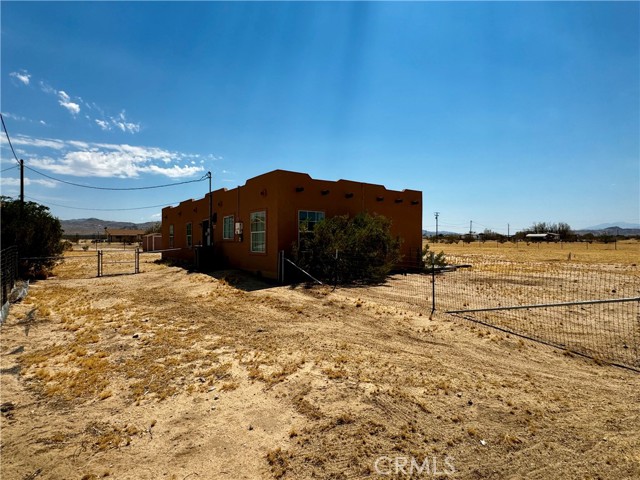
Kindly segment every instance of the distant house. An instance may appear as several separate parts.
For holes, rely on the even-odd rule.
[[[162,235],[159,233],[152,233],[150,234],[144,235],[142,243],[142,247],[143,251],[157,251],[162,249]]]
[[[145,232],[144,230],[124,230],[108,229],[107,227],[106,231],[107,237],[107,241],[110,243],[133,243],[140,242]]]
[[[545,241],[549,242],[554,241],[560,241],[560,235],[556,233],[531,233],[526,235],[525,236],[525,240],[535,242]]]
[[[329,181],[313,179],[307,174],[281,170],[275,170],[245,181],[245,185],[228,190],[222,189],[213,192],[210,211],[209,194],[198,200],[185,200],[175,207],[163,208],[162,216],[163,258],[177,259],[192,262],[196,260],[197,247],[211,245],[208,234],[209,215],[213,222],[213,253],[215,266],[236,268],[253,272],[268,278],[279,279],[282,267],[279,252],[289,253],[298,240],[302,229],[325,218],[346,214],[352,216],[362,212],[383,215],[391,220],[391,233],[401,240],[402,259],[415,261],[421,258],[422,244],[422,192],[414,190],[388,191],[384,186],[347,180]]]

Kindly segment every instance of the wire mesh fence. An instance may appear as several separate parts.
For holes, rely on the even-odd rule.
[[[338,252],[334,261],[329,265],[325,265],[320,268],[316,265],[301,265],[288,258],[283,259],[283,275],[281,279],[282,283],[295,283],[322,284],[334,289],[339,288],[342,293],[359,299],[376,301],[400,308],[423,312],[432,308],[433,300],[433,274],[425,269],[423,262],[415,260],[411,261],[405,261],[395,265],[390,275],[385,274],[379,275],[367,260],[362,258],[347,258]],[[348,274],[341,273],[344,269],[348,269]]]
[[[160,253],[154,252],[142,252],[137,249],[100,249],[92,250],[67,251],[64,255],[56,257],[48,257],[55,262],[50,274],[50,279],[67,280],[89,279],[98,277],[141,273],[141,264],[154,262],[160,260]]]
[[[17,245],[0,250],[1,289],[2,288],[2,304],[3,308],[9,300],[9,296],[18,278],[18,260],[19,258]]]
[[[436,290],[440,310],[553,345],[575,353],[640,370],[640,273],[636,266],[585,264],[566,262],[529,262],[523,263],[480,259],[475,258],[470,268],[449,272],[438,277]],[[454,264],[469,263],[469,257],[448,257],[448,262]]]
[[[447,256],[447,265],[433,268],[414,262],[399,265],[382,281],[358,280],[338,285],[342,293],[364,300],[369,299],[387,305],[425,312],[435,310],[480,323],[600,360],[634,369],[640,370],[640,272],[636,265],[616,265],[588,264],[572,262],[511,262],[472,256]],[[313,276],[315,270],[312,266],[307,268]],[[357,269],[357,265],[352,262],[351,267]]]

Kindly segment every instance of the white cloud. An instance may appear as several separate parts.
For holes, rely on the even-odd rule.
[[[124,109],[117,117],[110,117],[111,124],[119,129],[124,132],[134,133],[138,133],[140,130],[140,124],[136,123],[128,122],[125,115]]]
[[[97,125],[104,131],[112,130],[112,128],[116,128],[123,132],[133,133],[137,133],[141,130],[140,123],[135,123],[127,121],[126,116],[124,110],[116,117],[109,117],[109,120],[97,119],[94,120]]]
[[[57,91],[45,82],[43,81],[39,81],[39,83],[41,90],[45,93],[50,94],[57,95]]]
[[[28,121],[30,120],[25,117],[17,115],[7,112],[2,112],[2,115],[6,118],[7,118],[18,121]]]
[[[22,70],[19,72],[12,72],[8,75],[15,78],[21,82],[25,85],[29,85],[31,76],[26,70]]]
[[[12,138],[12,143],[15,145],[23,145],[31,147],[42,148],[47,148],[59,150],[64,148],[65,146],[64,142],[60,140],[50,139],[40,139],[19,135]]]
[[[47,126],[48,125],[45,121],[41,120],[40,119],[39,123],[44,126]]]
[[[174,179],[196,176],[205,170],[202,166],[186,166],[182,164],[191,160],[196,155],[166,150],[155,147],[138,146],[123,144],[93,143],[73,140],[69,141],[54,139],[41,139],[23,136],[17,136],[16,140],[18,144],[31,146],[31,150],[36,149],[49,150],[39,154],[32,154],[24,157],[28,165],[40,170],[45,170],[54,174],[87,177],[104,177],[135,178],[148,173],[162,175]]]
[[[153,214],[149,217],[153,219],[157,219],[161,218],[161,214],[162,215],[160,212],[158,213]]]
[[[95,123],[100,126],[102,130],[106,131],[111,130],[111,127],[108,122],[99,119],[95,119]]]
[[[34,185],[40,185],[51,188],[55,188],[58,184],[57,182],[51,180],[41,179],[31,179],[25,176],[24,183],[25,186]],[[2,177],[0,180],[0,185],[5,186],[20,186],[20,178],[12,178]]]
[[[58,93],[59,99],[59,104],[65,108],[73,115],[77,115],[80,111],[80,105],[76,103],[72,102],[68,94],[64,91],[60,90]]]
[[[80,113],[83,104],[87,111],[99,113],[101,118],[95,118],[89,115],[84,115],[87,120],[96,124],[104,131],[110,131],[114,129],[127,133],[135,134],[140,132],[142,125],[138,122],[133,122],[127,119],[125,109],[115,116],[108,116],[103,109],[94,102],[89,102],[78,96],[73,97],[63,90],[58,90],[54,88],[45,81],[41,80],[39,82],[40,89],[45,93],[51,95],[56,96],[58,100],[58,104],[64,108],[75,117]],[[17,72],[10,74],[23,81],[18,75],[24,75]],[[25,75],[31,76],[24,71]]]

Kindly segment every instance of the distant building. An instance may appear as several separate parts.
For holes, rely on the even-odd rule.
[[[140,242],[145,232],[144,230],[133,230],[111,229],[106,228],[107,241],[110,243],[133,243]]]
[[[268,278],[279,279],[282,266],[278,258],[281,251],[288,253],[299,240],[300,226],[312,224],[323,219],[345,214],[354,216],[362,212],[383,215],[391,220],[391,233],[401,239],[401,253],[406,261],[420,260],[422,248],[422,192],[414,190],[393,191],[379,185],[344,180],[330,181],[312,179],[308,174],[279,170],[275,170],[245,181],[245,185],[229,190],[223,188],[212,193],[213,245],[214,263],[216,267],[231,267],[253,272]],[[202,199],[182,201],[178,206],[163,208],[162,216],[163,257],[195,262],[197,247],[210,245],[208,235],[209,213],[209,194]]]
[[[150,234],[144,235],[142,243],[142,251],[157,251],[162,249],[162,235],[159,233],[152,233]]]
[[[556,233],[531,233],[525,235],[525,240],[535,242],[545,241],[549,242],[554,241],[560,241],[560,235]]]

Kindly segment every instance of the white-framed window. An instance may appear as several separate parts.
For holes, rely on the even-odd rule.
[[[266,211],[260,211],[258,212],[254,212],[250,214],[250,251],[254,253],[266,253]]]
[[[192,247],[192,223],[187,223],[186,226],[186,239],[187,247]]]
[[[174,246],[174,226],[175,225],[171,224],[169,226],[169,248],[173,248]]]
[[[234,216],[232,215],[230,216],[225,216],[223,219],[223,240],[234,240]]]
[[[298,238],[299,242],[309,237],[312,233],[314,228],[317,223],[325,218],[325,213],[321,211],[312,211],[300,210],[298,213]]]

